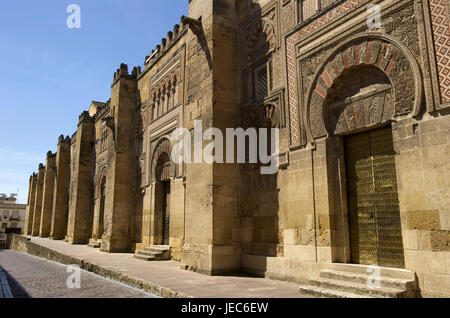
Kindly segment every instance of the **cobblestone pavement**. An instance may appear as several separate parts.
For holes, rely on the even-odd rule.
[[[7,278],[12,293],[15,298],[154,298],[155,296],[100,277],[85,271],[81,271],[81,289],[69,289],[66,284],[67,280],[71,274],[67,272],[67,266],[52,262],[26,254],[14,251],[6,250],[0,250],[0,266]]]
[[[210,276],[180,269],[181,263],[173,261],[148,262],[136,259],[132,253],[117,253],[111,254],[102,252],[98,249],[91,248],[85,245],[70,245],[65,242],[35,237],[31,237],[31,242],[65,255],[72,256],[111,270],[117,273],[149,282],[162,288],[167,288],[195,298],[313,298],[299,293],[299,284],[288,282],[272,280],[263,278],[236,276]]]

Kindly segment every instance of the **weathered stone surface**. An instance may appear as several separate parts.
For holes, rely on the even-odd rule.
[[[33,224],[34,212],[36,196],[37,180],[37,175],[38,174],[34,173],[33,174],[30,178],[30,184],[28,202],[26,212],[26,216],[24,232],[25,235],[30,235],[32,234]]]
[[[407,219],[407,223],[408,229],[413,230],[427,230],[440,231],[440,219],[439,210],[433,211],[412,211],[408,212]]]
[[[56,172],[57,170],[54,191],[51,226],[50,238],[57,240],[64,239],[67,234],[68,210],[69,187],[70,179],[70,148],[71,140],[68,136],[65,140],[63,136],[61,136],[58,145],[56,157]]]
[[[56,160],[56,155],[50,152],[47,155],[46,169],[45,171],[43,191],[43,200],[42,205],[40,225],[39,236],[42,237],[48,237],[50,236],[53,205],[53,200],[54,188],[56,172],[56,165],[55,158]]]
[[[396,247],[403,252],[405,268],[416,272],[423,293],[450,295],[447,287],[450,219],[450,169],[449,104],[442,101],[443,79],[449,67],[435,49],[447,41],[436,41],[431,34],[446,28],[447,20],[431,16],[448,8],[431,11],[419,1],[380,2],[383,8],[383,28],[368,31],[361,0],[341,2],[324,1],[317,15],[315,1],[214,1],[192,0],[189,4],[189,19],[184,18],[145,60],[144,68],[136,67],[130,72],[124,63],[114,74],[110,101],[92,103],[90,109],[80,117],[78,129],[67,145],[60,142],[57,153],[57,171],[52,213],[52,238],[61,239],[66,235],[69,243],[91,244],[109,252],[140,252],[165,242],[171,249],[171,258],[183,262],[187,269],[211,275],[244,272],[294,280],[305,275],[318,276],[324,264],[358,262],[352,253],[352,237],[369,233],[356,233],[349,220],[352,202],[363,192],[349,188],[369,174],[374,174],[365,189],[372,194],[375,212],[398,223]],[[176,128],[187,128],[193,141],[195,120],[201,120],[203,132],[208,128],[275,127],[280,129],[281,166],[275,175],[261,175],[260,164],[172,163],[169,156],[176,143],[169,138]],[[36,175],[36,187],[30,181],[28,233],[39,234],[38,224],[45,213],[44,175]],[[362,166],[369,157],[373,162],[357,172],[347,162],[349,152],[348,139],[371,134],[370,153],[361,156],[354,166]],[[382,130],[391,136],[393,145],[376,144]],[[440,277],[444,279],[436,287],[430,285]],[[209,144],[202,140],[196,146]],[[305,11],[294,7],[300,4]]]
[[[43,197],[43,192],[45,172],[45,167],[41,164],[39,167],[39,171],[37,177],[35,200],[33,218],[32,228],[31,235],[34,236],[39,236],[41,217]]]

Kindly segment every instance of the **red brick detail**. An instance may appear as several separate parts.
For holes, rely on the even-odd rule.
[[[350,68],[349,57],[348,58],[348,53],[349,52],[345,51],[341,53],[342,58],[344,66],[345,70],[346,69]]]
[[[336,78],[340,76],[340,72],[339,67],[336,61],[337,60],[333,60],[332,65],[332,67],[336,76],[335,76]]]
[[[390,75],[390,73],[395,65],[396,63],[394,59],[391,59],[386,69],[385,73],[388,75]]]
[[[381,47],[377,62],[376,61],[376,66],[379,67],[383,61],[384,58],[388,47],[388,44],[384,42],[383,44],[382,42],[382,47]]]
[[[325,83],[329,88],[332,86],[332,81],[327,71],[328,70],[324,70],[321,76]]]
[[[355,65],[359,65],[360,64],[360,60],[361,46],[360,44],[356,45],[354,47],[355,62]]]
[[[374,42],[372,41],[370,41],[367,45],[366,53],[365,58],[365,64],[368,64],[370,61],[371,56],[373,48]]]
[[[323,87],[319,87],[321,86],[317,84],[315,90],[318,94],[324,98],[326,98],[327,93],[321,88]]]

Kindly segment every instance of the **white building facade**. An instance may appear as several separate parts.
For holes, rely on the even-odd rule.
[[[16,200],[15,195],[11,194],[9,197],[4,194],[0,194],[0,233],[10,232],[11,231],[18,234],[23,234],[24,232],[25,219],[26,209],[26,205],[22,204],[16,204]]]

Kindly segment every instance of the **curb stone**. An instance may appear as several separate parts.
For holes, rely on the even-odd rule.
[[[100,276],[126,285],[131,287],[136,288],[163,298],[195,298],[193,297],[169,288],[157,285],[151,282],[122,273],[119,271],[109,267],[104,267],[80,258],[64,254],[43,246],[34,243],[28,238],[16,235],[13,236],[10,249],[53,261],[66,265],[77,265],[82,269]]]

